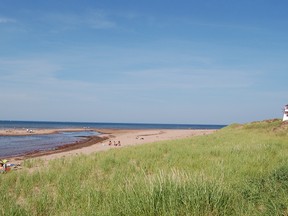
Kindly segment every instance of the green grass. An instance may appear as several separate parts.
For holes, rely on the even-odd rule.
[[[24,163],[25,169],[1,175],[0,193],[3,205],[0,205],[0,215],[117,215],[250,215],[288,215],[288,129],[279,119],[270,121],[256,122],[243,125],[234,124],[210,135],[174,141],[168,141],[138,146],[115,149],[86,156],[82,155],[74,157],[50,161],[48,167],[40,160],[29,160]],[[28,171],[37,165],[41,167],[32,172]]]

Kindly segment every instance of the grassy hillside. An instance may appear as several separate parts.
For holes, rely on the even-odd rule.
[[[132,147],[122,148],[94,154],[90,156],[81,156],[50,161],[49,165],[33,172],[26,169],[1,175],[0,193],[3,205],[0,205],[0,215],[121,215],[283,215],[288,215],[288,125],[282,123],[279,119],[260,122],[255,122],[243,125],[233,124],[211,135],[174,141],[156,143]],[[32,167],[43,163],[38,160],[25,162],[26,167]]]

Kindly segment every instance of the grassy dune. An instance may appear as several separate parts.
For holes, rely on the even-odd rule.
[[[81,156],[50,161],[48,166],[44,166],[42,160],[25,161],[26,169],[9,173],[1,176],[0,193],[2,200],[0,207],[0,215],[117,215],[250,215],[288,215],[288,125],[284,124],[279,120],[256,122],[243,125],[234,124],[210,135],[174,141],[163,142],[111,150],[87,156]],[[40,168],[30,173],[28,168],[35,166],[40,164]]]

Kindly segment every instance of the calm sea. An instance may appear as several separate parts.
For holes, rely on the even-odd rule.
[[[86,131],[82,132],[65,132],[57,134],[45,135],[17,136],[0,136],[0,158],[21,155],[31,152],[36,151],[40,151],[51,150],[56,148],[62,145],[75,142],[85,138],[85,136],[99,135],[99,133],[92,131]],[[108,129],[221,129],[227,125],[213,125],[191,124],[151,124],[129,123],[101,123],[79,122],[47,122],[25,121],[0,121],[0,129],[46,129],[73,128],[99,129],[103,128]]]

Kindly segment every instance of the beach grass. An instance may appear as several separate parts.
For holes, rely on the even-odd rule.
[[[46,165],[40,159],[25,161],[24,169],[1,175],[0,193],[3,205],[0,205],[0,215],[117,215],[250,215],[288,215],[288,126],[278,119],[266,121],[256,122],[242,125],[234,124],[209,135],[177,140],[160,142],[132,147],[127,147],[88,155],[83,155],[52,160]]]

